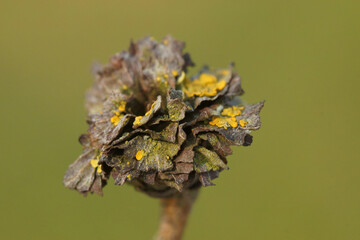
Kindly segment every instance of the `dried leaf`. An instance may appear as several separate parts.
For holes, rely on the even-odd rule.
[[[161,105],[162,99],[161,101],[161,96],[159,95],[156,100],[152,105],[150,110],[143,116],[140,116],[136,117],[133,126],[133,128],[136,128],[145,124],[153,117],[155,113],[161,109]]]
[[[200,173],[212,171],[217,171],[223,169],[227,169],[226,165],[215,152],[209,150],[203,147],[197,147],[195,150],[194,165],[194,169],[195,171]]]
[[[82,155],[80,155],[78,159],[73,163],[69,167],[65,174],[63,181],[64,185],[69,188],[74,189],[80,192],[87,192],[90,188],[94,181],[95,177],[95,168],[91,167],[90,161],[95,158],[96,153],[95,150],[89,149],[85,149]]]
[[[170,159],[176,155],[180,148],[177,144],[161,141],[151,139],[149,136],[138,136],[124,144],[116,147],[124,150],[124,156],[130,159],[135,159],[136,153],[140,151],[144,151],[144,156],[137,161],[137,170],[143,171],[156,170],[162,172],[170,169],[174,166]]]

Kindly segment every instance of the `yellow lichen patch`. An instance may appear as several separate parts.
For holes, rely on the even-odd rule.
[[[98,167],[98,164],[99,160],[97,159],[92,159],[90,162],[91,166],[94,168]]]
[[[182,83],[184,81],[185,77],[185,73],[186,72],[182,71],[180,76],[179,77],[177,81],[178,83]]]
[[[243,107],[233,106],[231,107],[226,108],[220,113],[223,115],[224,115],[228,116],[233,117],[241,115],[241,111],[245,108]]]
[[[235,117],[230,117],[232,118],[226,118],[226,120],[229,124],[231,127],[235,128],[239,125],[238,124]]]
[[[145,154],[144,150],[141,150],[136,153],[136,158],[137,160],[141,160]]]
[[[202,73],[199,78],[200,85],[201,84],[207,84],[216,83],[217,81],[217,80],[216,76],[212,75],[213,74]]]
[[[122,115],[121,112],[125,112],[126,103],[125,101],[121,101],[119,107],[118,106],[118,111],[114,110],[113,109],[113,113],[116,114],[110,118],[110,123],[111,121],[114,125],[114,127],[115,125],[116,127],[119,122],[121,117],[123,117],[123,113]]]
[[[218,127],[224,127],[226,130],[227,128],[228,123],[227,123],[226,119],[218,116],[213,116],[212,119],[213,120],[209,122],[209,124],[214,125],[216,125]]]
[[[210,97],[214,96],[221,90],[226,86],[226,81],[224,80],[217,81],[219,80],[213,75],[204,73],[199,76],[199,78],[187,83],[184,90],[185,94],[189,97],[200,96],[200,97],[205,96]]]
[[[224,80],[220,80],[216,85],[216,89],[218,90],[222,90],[226,85],[226,81]]]
[[[239,125],[238,124],[235,117],[227,117],[213,116],[212,119],[213,120],[208,123],[211,125],[216,125],[216,126],[221,128],[222,126],[225,129],[227,129],[229,125],[230,126],[234,128],[235,128]]]
[[[179,75],[177,74],[179,74],[177,70],[173,70],[172,73],[172,75],[175,77]]]
[[[242,119],[239,121],[239,123],[241,127],[245,127],[248,123],[248,122]]]
[[[102,171],[101,166],[101,164],[99,164],[100,156],[101,158],[102,153],[101,153],[94,159],[90,160],[90,164],[93,168],[97,168],[96,172],[97,171],[99,173],[103,172]]]
[[[119,105],[118,110],[121,112],[125,112],[126,105],[126,101],[121,101]]]
[[[110,121],[115,125],[113,126],[117,126],[118,122],[119,124],[120,119],[120,115],[116,115],[118,114],[114,115],[115,116],[111,117]]]
[[[146,116],[150,115],[154,109],[155,105],[155,101],[151,106],[151,109],[150,107],[149,111],[146,112],[145,115]]]
[[[116,116],[120,116],[120,112],[119,112],[115,110],[113,110],[113,112]]]
[[[135,119],[134,123],[132,124],[135,125],[139,125],[141,120],[143,117],[141,116],[137,116]]]

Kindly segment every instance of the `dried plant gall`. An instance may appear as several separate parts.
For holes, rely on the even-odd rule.
[[[188,76],[187,69],[194,65],[189,54],[183,53],[184,43],[167,36],[159,43],[149,36],[131,45],[129,50],[113,55],[107,65],[94,67],[95,83],[86,95],[86,105],[88,112],[89,131],[79,138],[84,151],[77,160],[69,166],[63,181],[66,187],[76,190],[84,194],[88,192],[102,194],[102,190],[110,176],[114,178],[116,185],[131,184],[137,189],[151,196],[163,198],[171,196],[186,189],[194,189],[204,186],[213,185],[212,180],[218,177],[221,170],[228,169],[226,157],[232,153],[230,145],[247,146],[252,143],[251,131],[259,129],[261,124],[259,114],[264,102],[251,105],[244,104],[239,97],[243,94],[240,78],[233,70],[232,66],[214,71],[204,68],[194,76]]]

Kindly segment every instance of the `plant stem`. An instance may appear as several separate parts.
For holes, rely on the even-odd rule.
[[[180,193],[173,197],[169,198],[165,198],[161,199],[161,203],[162,211],[159,228],[156,236],[154,240],[180,240],[184,231],[189,214],[191,211],[192,206],[195,201],[198,194],[198,190],[185,190],[184,192]]]

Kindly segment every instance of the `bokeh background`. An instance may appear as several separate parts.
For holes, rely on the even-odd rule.
[[[180,1],[158,0],[107,1],[83,0],[25,0],[0,0],[0,131],[1,168],[0,179],[0,236],[4,240],[21,239],[77,239],[151,239],[157,227],[159,208],[158,202],[126,186],[118,187],[111,182],[104,190],[104,197],[91,195],[86,198],[63,187],[62,178],[67,167],[82,151],[77,137],[88,129],[85,123],[84,92],[93,84],[90,69],[94,60],[105,64],[111,55],[127,48],[130,41],[150,34],[159,40],[168,33],[187,43],[186,51],[190,52],[199,69],[205,63],[215,68],[227,66],[232,60],[243,79],[244,98],[249,104],[266,99],[266,105],[262,112],[262,129],[254,134],[254,144],[250,147],[234,148],[234,153],[229,159],[230,171],[225,171],[215,182],[217,186],[203,189],[190,218],[184,239],[309,240],[349,240],[360,239],[360,153],[359,128],[360,28],[359,1],[314,0],[310,1],[261,0],[255,1],[184,0]]]

